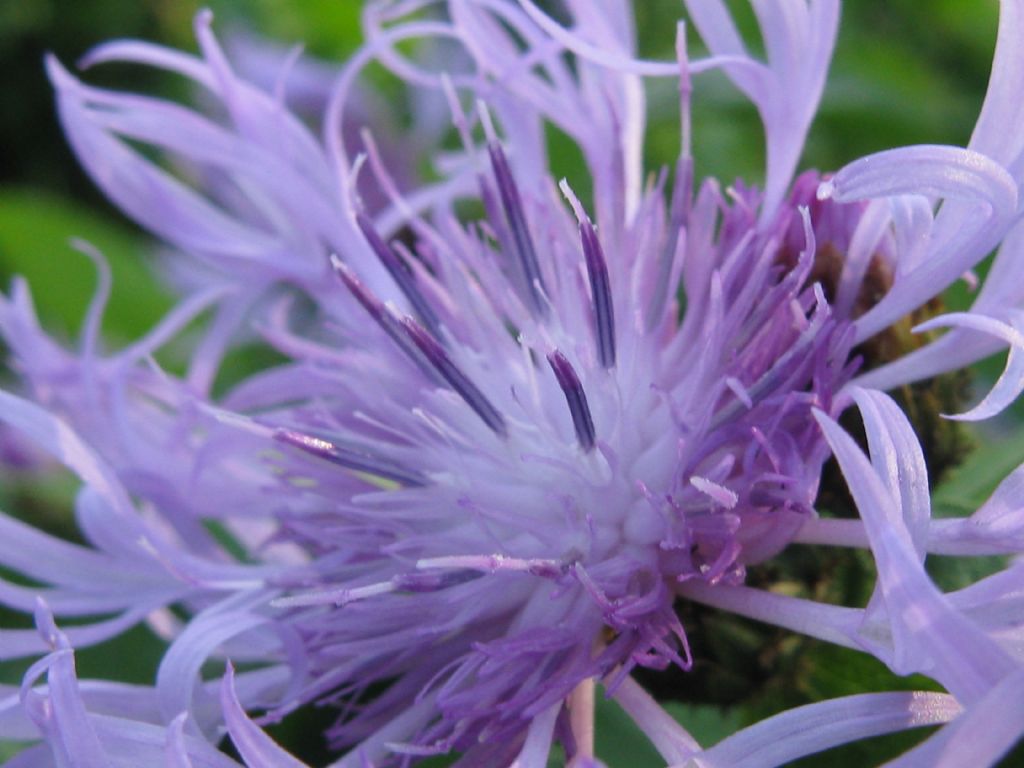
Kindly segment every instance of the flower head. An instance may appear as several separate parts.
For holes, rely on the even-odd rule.
[[[339,706],[327,737],[346,765],[459,751],[468,765],[544,765],[555,741],[580,765],[593,764],[592,712],[595,681],[619,701],[671,764],[775,764],[869,734],[956,720],[904,759],[918,765],[978,734],[972,722],[1020,701],[1018,565],[945,596],[923,571],[925,553],[1010,554],[1024,547],[1015,473],[977,513],[960,520],[931,521],[925,458],[907,418],[882,390],[962,366],[1008,344],[1007,372],[979,405],[957,418],[982,419],[1003,410],[1022,390],[1016,292],[987,282],[970,312],[937,317],[921,327],[954,329],[908,355],[864,360],[859,346],[936,296],[1005,239],[992,271],[1004,274],[1016,265],[1020,146],[1007,138],[1024,72],[1013,42],[1021,3],[1006,0],[990,91],[970,147],[907,147],[860,159],[832,175],[793,174],[822,89],[838,23],[837,1],[755,3],[767,60],[750,55],[721,2],[686,4],[708,56],[692,59],[680,24],[677,62],[637,60],[628,4],[571,5],[573,26],[563,27],[528,0],[451,0],[438,16],[418,14],[429,2],[368,4],[365,45],[338,73],[317,141],[274,95],[238,77],[212,34],[208,13],[196,18],[199,58],[133,41],[107,44],[86,62],[133,61],[184,74],[218,103],[216,116],[162,100],[93,88],[50,61],[63,127],[86,169],[116,204],[202,270],[173,312],[140,341],[108,357],[98,352],[99,291],[78,355],[55,345],[39,327],[22,283],[0,305],[0,326],[33,401],[2,393],[4,421],[39,443],[83,479],[75,511],[87,543],[67,544],[7,517],[0,562],[47,587],[4,586],[7,603],[37,613],[39,633],[5,632],[3,655],[41,654],[18,698],[36,733],[67,765],[104,765],[137,732],[133,766],[163,751],[175,765],[230,763],[210,746],[222,724],[249,765],[296,765],[244,713],[261,708],[269,721],[316,701]],[[899,674],[928,673],[950,693],[868,694],[787,712],[704,750],[635,683],[634,671],[694,663],[676,601],[695,600],[875,654]],[[436,153],[436,181],[402,189],[371,129],[354,155],[342,131],[355,78],[376,61],[448,109],[462,149]],[[764,186],[696,181],[688,131],[691,96],[705,71],[722,70],[757,107],[766,129]],[[879,573],[875,596],[865,609],[822,604],[745,586],[746,570],[796,542],[870,547]],[[71,648],[99,642],[143,620],[169,640],[152,691],[76,682]],[[675,77],[680,84],[683,147],[676,167],[643,183],[644,77]],[[212,385],[227,349],[253,331],[287,359],[215,395]],[[593,194],[584,199],[546,170],[545,125],[568,133],[586,160]],[[837,458],[861,517],[833,520],[816,512],[823,463]],[[151,355],[204,311],[213,313],[182,377],[160,370]],[[412,58],[399,44],[411,39],[456,42],[458,54]],[[991,762],[1020,735],[1019,719],[983,742]],[[836,421],[854,406],[865,424],[867,455]],[[249,665],[208,683],[198,673],[213,656]],[[116,616],[58,631],[52,617]],[[139,142],[166,154],[168,167],[135,150]],[[388,202],[363,204],[369,180]],[[45,669],[50,688],[32,687]]]

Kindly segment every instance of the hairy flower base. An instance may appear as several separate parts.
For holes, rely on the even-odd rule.
[[[140,341],[107,358],[96,335],[110,281],[102,274],[77,355],[58,346],[41,330],[22,282],[0,301],[0,327],[30,400],[0,392],[0,418],[82,479],[75,515],[86,543],[73,545],[1,516],[0,563],[42,587],[0,583],[0,600],[36,615],[38,630],[0,635],[0,657],[43,655],[0,707],[0,733],[42,738],[21,764],[99,765],[232,765],[214,746],[225,729],[248,766],[298,766],[245,713],[261,711],[264,725],[312,703],[337,708],[326,737],[343,766],[404,763],[457,751],[464,766],[544,766],[556,742],[575,766],[594,765],[594,689],[617,700],[671,765],[774,765],[875,733],[955,721],[902,760],[918,766],[976,736],[976,714],[1020,706],[1020,645],[1019,564],[946,596],[926,576],[925,554],[1010,554],[1024,551],[1016,472],[971,517],[932,521],[924,453],[905,414],[880,388],[897,388],[1011,347],[1006,373],[979,405],[956,418],[981,419],[1002,411],[1024,388],[1016,308],[1024,294],[987,282],[971,312],[937,317],[924,324],[953,330],[915,350],[860,360],[904,316],[922,308],[1007,236],[991,272],[1012,275],[1024,254],[1015,231],[1021,146],[1006,139],[1024,84],[1018,0],[1005,0],[992,87],[970,148],[914,147],[862,158],[831,176],[792,175],[822,88],[839,18],[835,0],[755,2],[767,60],[748,54],[722,2],[687,3],[709,56],[690,60],[682,25],[675,63],[636,60],[628,4],[569,5],[575,25],[565,29],[527,0],[453,0],[434,16],[418,1],[367,5],[365,46],[341,69],[325,100],[321,143],[284,106],[287,78],[268,91],[237,75],[213,35],[209,13],[196,18],[200,58],[133,41],[107,44],[85,60],[138,62],[185,75],[217,105],[207,114],[175,103],[91,87],[49,60],[64,129],[86,169],[115,203],[169,244],[186,273],[181,304]],[[814,704],[772,717],[705,750],[635,682],[638,669],[690,668],[694,661],[677,600],[726,610],[876,656],[898,674],[927,673],[949,693],[870,694]],[[381,64],[450,112],[462,150],[432,155],[438,181],[408,190],[387,146],[365,130],[357,157],[345,137],[355,81],[370,63]],[[758,108],[766,127],[767,170],[763,189],[694,179],[688,132],[692,77],[720,68]],[[792,542],[868,548],[878,571],[875,592],[863,610],[784,594],[745,579],[748,566],[769,562]],[[98,643],[144,620],[169,643],[152,689],[76,680],[71,649]],[[639,75],[679,78],[684,146],[677,166],[641,186],[645,96]],[[211,387],[228,349],[255,333],[286,359],[214,397]],[[578,144],[594,184],[586,202],[548,173],[543,126],[552,124]],[[834,455],[859,517],[818,518],[822,465]],[[152,353],[210,313],[181,378],[159,370]],[[1020,735],[1023,719],[1004,719],[977,750],[990,763]],[[856,410],[864,426],[866,451],[836,421]],[[233,662],[217,680],[201,677],[209,658]],[[483,218],[457,215],[468,198]]]

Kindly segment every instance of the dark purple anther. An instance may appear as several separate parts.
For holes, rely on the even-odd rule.
[[[411,317],[404,317],[402,324],[409,338],[427,360],[450,386],[495,433],[502,437],[507,437],[507,427],[502,415],[468,377],[457,367],[437,340]]]
[[[542,317],[547,316],[548,308],[543,295],[544,285],[532,239],[527,224],[520,195],[503,150],[497,142],[492,142],[487,146],[499,193],[513,239],[527,289],[530,303],[536,314]]]
[[[401,324],[375,295],[364,286],[351,268],[336,256],[331,256],[332,267],[343,283],[357,300],[392,340],[431,381],[439,381],[436,372],[415,345],[411,343]]]
[[[353,270],[336,256],[331,256],[331,263],[335,273],[350,292],[371,316],[394,339],[393,331],[397,331],[397,322],[390,329],[387,322],[390,317],[382,302],[362,284]]]
[[[427,479],[419,473],[382,458],[360,450],[341,446],[331,441],[291,430],[280,428],[274,432],[274,439],[317,457],[352,470],[369,474],[399,483],[406,486],[423,486],[428,484]]]
[[[616,358],[614,312],[607,266],[599,240],[591,222],[585,219],[580,223],[580,231],[594,307],[594,318],[600,364],[606,369],[614,367]]]
[[[547,356],[549,363],[565,396],[570,412],[579,443],[584,450],[588,452],[595,448],[596,437],[594,425],[583,387],[577,374],[568,359],[560,352],[556,350]]]
[[[436,337],[440,338],[438,320],[436,314],[417,287],[413,273],[401,260],[379,234],[371,220],[364,213],[358,212],[355,217],[357,225],[377,257],[408,300],[423,323]]]

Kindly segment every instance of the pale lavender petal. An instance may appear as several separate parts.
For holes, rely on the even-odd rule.
[[[1024,113],[1018,96],[1024,86],[1024,56],[1018,43],[1024,31],[1024,5],[1018,0],[1001,0],[1000,4],[998,36],[987,93],[968,146],[994,159],[1011,170],[1019,180],[1021,170],[1020,163],[1024,145],[1024,137],[1019,129],[1024,123]]]
[[[67,638],[53,625],[53,617],[41,600],[36,612],[37,629],[52,647],[52,653],[32,666],[27,673],[21,687],[21,699],[29,715],[48,740],[57,762],[72,768],[105,768],[109,759],[88,716],[79,692],[75,671],[74,656]],[[31,688],[35,677],[44,671],[47,675],[48,693],[45,704]]]
[[[678,586],[677,591],[685,597],[732,612],[843,646],[853,648],[859,647],[856,638],[858,629],[863,619],[863,612],[857,609],[835,606],[752,588],[727,586],[711,587],[696,581],[688,581]]]
[[[668,764],[681,763],[702,750],[699,743],[632,678],[627,676],[614,692],[613,697],[621,706],[648,738]]]
[[[1007,569],[984,578],[960,590],[949,594],[950,603],[987,631],[1011,653],[1024,663],[1020,644],[1024,636],[1024,606],[1022,602],[1022,575],[1024,568],[1018,563]]]
[[[636,59],[603,45],[592,43],[559,24],[542,10],[531,0],[518,0],[519,4],[534,22],[548,34],[578,56],[618,72],[649,76],[679,77],[679,66],[677,62]],[[585,14],[579,14],[580,18],[585,18]]]
[[[175,72],[190,78],[197,83],[213,89],[214,81],[209,70],[198,57],[147,42],[131,40],[113,40],[95,47],[80,59],[78,63],[82,68],[88,68],[99,64],[113,62],[132,62]]]
[[[1024,316],[1018,310],[1014,315],[1014,326],[985,316],[971,313],[951,313],[934,318],[918,326],[915,330],[921,332],[943,327],[970,329],[988,334],[1009,345],[1009,353],[1005,369],[991,389],[978,404],[966,412],[952,415],[944,414],[947,418],[968,421],[977,421],[991,418],[1009,407],[1024,390],[1024,337],[1016,326],[1024,320]]]
[[[1024,733],[1024,668],[1020,668],[997,684],[984,698],[973,704],[949,724],[916,748],[886,764],[890,768],[956,768],[967,765],[981,767],[994,765]]]
[[[919,558],[923,561],[925,552],[931,514],[928,477],[924,453],[907,418],[892,399],[880,392],[852,387],[851,393],[861,413],[868,438],[869,454],[876,472],[886,483],[890,496],[895,499],[902,514],[902,521],[910,535]]]
[[[266,622],[266,618],[247,611],[248,606],[267,602],[270,598],[264,594],[247,595],[243,593],[238,597],[233,597],[213,606],[195,617],[175,640],[162,659],[157,676],[156,686],[159,693],[161,709],[166,719],[170,720],[182,711],[190,711],[194,705],[193,699],[198,693],[206,697],[209,693],[200,689],[198,675],[203,664],[227,641],[244,634]]]
[[[103,190],[129,215],[179,247],[189,251],[220,254],[229,257],[254,259],[265,253],[264,259],[281,254],[284,246],[261,232],[229,217],[184,184],[131,151],[104,131],[89,118],[75,80],[52,58],[49,63],[51,77],[59,89],[61,115],[69,140]]]
[[[221,686],[221,705],[224,712],[225,722],[233,743],[249,768],[305,768],[305,764],[296,759],[282,749],[247,716],[240,704],[234,686],[234,668],[229,662]]]
[[[858,339],[870,337],[912,309],[919,306],[946,287],[981,260],[1008,230],[1017,209],[1017,183],[1004,168],[986,156],[966,149],[941,146],[920,146],[885,151],[855,161],[841,170],[819,190],[819,197],[850,201],[907,194],[923,194],[949,200],[932,228],[927,258],[913,271],[901,273],[889,293],[856,322]]]
[[[1024,551],[1024,467],[1019,467],[1002,481],[986,502],[975,512],[966,518],[937,520],[933,521],[929,547],[937,552],[953,554],[998,554]]]
[[[839,3],[832,0],[788,2],[774,1],[754,4],[768,58],[767,63],[761,71],[726,64],[723,69],[759,110],[765,127],[767,150],[765,197],[762,212],[762,222],[774,214],[790,182],[803,148],[803,143],[821,96],[838,29]],[[751,59],[722,0],[687,0],[686,7],[703,40],[715,56]]]
[[[954,609],[931,582],[918,559],[909,532],[902,521],[900,507],[854,442],[832,419],[817,411],[816,417],[839,462],[862,517],[875,556],[879,582],[895,644],[894,668],[902,672],[923,671],[936,678],[962,702],[968,704],[979,699],[999,680],[1014,669],[1013,661],[996,643]]]
[[[526,738],[522,748],[509,768],[543,768],[548,765],[556,719],[563,705],[560,701],[544,712],[534,717],[526,733]]]
[[[1003,341],[989,334],[974,332],[966,328],[953,327],[940,338],[889,363],[866,372],[857,377],[857,382],[863,386],[887,390],[899,385],[925,379],[947,371],[962,368],[997,352],[1003,347]],[[1016,278],[1024,266],[1024,225],[1017,224],[1008,233],[998,251],[984,283],[971,307],[971,312],[992,317],[999,318],[1009,309],[1015,310],[1024,306],[1024,283]]]
[[[91,488],[103,497],[118,514],[124,515],[127,524],[131,527],[131,504],[122,486],[109,467],[100,461],[94,454],[67,425],[39,406],[0,390],[0,420],[23,432],[54,457],[74,472]]]
[[[849,742],[891,732],[945,723],[957,717],[962,709],[951,695],[926,692],[864,694],[816,703],[792,709],[748,727],[696,756],[689,765],[711,768],[742,766],[746,768],[771,768]]]
[[[837,172],[834,177],[822,183],[818,193],[819,198],[843,202],[908,194],[932,196],[939,198],[976,202],[985,206],[996,222],[1007,222],[1014,214],[1017,202],[1017,187],[1013,179],[1002,166],[986,156],[974,151],[953,146],[923,145],[883,151],[857,160]]]
[[[167,740],[164,757],[165,761],[164,768],[196,768],[189,757],[185,743],[185,737],[184,726],[188,715],[184,712],[172,720],[167,729]]]
[[[929,524],[926,544],[928,554],[967,556],[1013,554],[1024,551],[1024,508],[1011,504],[994,522],[986,520],[981,511],[969,517],[933,519]],[[808,519],[794,538],[794,541],[809,544],[868,549],[870,544],[863,523],[859,520],[829,519]],[[1002,481],[1012,488],[1020,483],[1019,469]],[[1013,493],[1020,493],[1015,487]]]

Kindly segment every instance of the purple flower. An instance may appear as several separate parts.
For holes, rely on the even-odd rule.
[[[50,59],[62,123],[82,163],[108,197],[202,274],[162,323],[128,348],[105,355],[97,332],[109,281],[101,281],[78,352],[61,348],[39,327],[24,283],[0,301],[0,327],[29,396],[0,393],[0,418],[82,479],[74,511],[85,542],[66,543],[13,518],[0,516],[0,564],[41,586],[0,582],[0,601],[36,615],[38,631],[4,630],[0,658],[39,656],[20,689],[0,700],[0,737],[37,739],[15,765],[234,765],[214,747],[226,729],[247,766],[299,766],[257,726],[319,701],[339,707],[327,737],[343,765],[404,764],[421,756],[458,751],[463,765],[544,766],[555,742],[576,766],[594,765],[593,704],[597,685],[632,717],[670,765],[774,765],[873,734],[950,722],[895,765],[992,764],[1024,733],[1020,563],[945,595],[924,572],[925,555],[1011,555],[1024,551],[1020,468],[970,517],[932,519],[924,453],[907,418],[884,390],[959,368],[1008,346],[1007,370],[982,401],[959,419],[996,415],[1024,390],[1018,199],[1024,144],[1023,2],[1004,0],[990,90],[969,147],[916,146],[869,155],[828,176],[793,174],[822,90],[838,24],[838,1],[754,2],[767,60],[749,54],[721,1],[688,2],[689,20],[709,52],[691,60],[680,24],[677,62],[636,59],[629,4],[568,2],[574,24],[563,28],[527,0],[451,0],[437,16],[417,13],[427,2],[375,3],[365,9],[366,45],[337,73],[318,141],[284,106],[287,73],[271,93],[237,77],[213,35],[208,12],[197,17],[198,57],[137,42],[112,42],[88,55],[86,65],[128,60],[181,74],[205,91],[209,114],[170,101],[89,87]],[[949,693],[872,693],[813,704],[778,715],[710,746],[684,731],[636,682],[634,672],[694,663],[675,601],[699,602],[872,654],[900,674],[925,673]],[[463,149],[433,153],[432,181],[404,189],[368,131],[357,148],[342,137],[353,85],[370,63],[383,64],[409,87],[446,99]],[[688,132],[690,99],[706,71],[722,70],[758,109],[766,129],[764,187],[695,180]],[[830,605],[745,585],[746,570],[795,543],[869,548],[878,570],[875,593],[865,608]],[[859,346],[942,292],[999,245],[999,252],[970,312],[938,316],[920,327],[952,329],[913,352],[863,368]],[[143,621],[169,643],[152,688],[76,679],[72,650],[101,642]],[[670,77],[680,82],[682,149],[676,168],[643,184],[644,77]],[[586,160],[594,194],[586,202],[547,172],[546,125],[567,133]],[[215,395],[213,385],[227,350],[255,334],[287,359]],[[815,512],[823,462],[835,455],[859,511],[859,519],[834,519]],[[184,375],[162,371],[153,354],[171,341],[191,345]],[[836,422],[848,408],[858,411],[867,437],[866,453]],[[458,49],[418,58],[401,44],[414,39]],[[388,203],[372,211],[359,196],[370,179]],[[207,660],[230,660],[220,677],[201,676]],[[204,312],[210,317],[199,334],[185,332]]]

